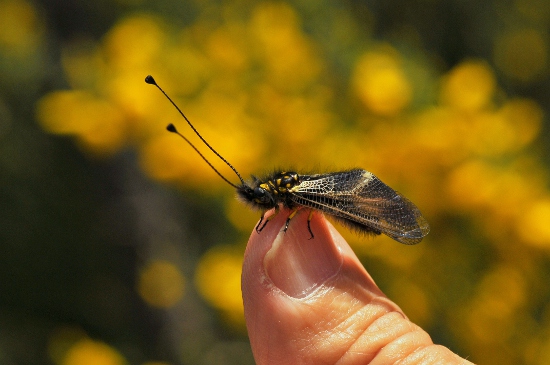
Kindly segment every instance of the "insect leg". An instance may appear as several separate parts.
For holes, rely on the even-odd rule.
[[[264,212],[261,217],[260,220],[255,228],[255,229],[258,234],[261,230],[262,229],[259,229],[260,226],[264,220],[265,214],[265,212]],[[262,228],[263,230],[263,227]]]
[[[294,209],[293,210],[287,219],[284,227],[283,232],[286,232],[288,228],[290,220],[295,216],[298,211],[298,208]]]
[[[309,239],[313,239],[314,237],[314,235],[311,229],[310,223],[312,219],[314,212],[314,210],[310,210],[310,212],[308,216],[307,224],[308,230],[311,236]]]
[[[275,211],[273,214],[266,218],[265,217],[266,212],[263,214],[255,229],[257,233],[260,233],[265,227],[270,220],[276,216],[279,212],[279,207],[277,207],[276,206]],[[263,226],[262,224],[263,222]]]

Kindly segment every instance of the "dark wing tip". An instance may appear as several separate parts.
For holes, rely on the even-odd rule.
[[[384,231],[384,233],[400,243],[408,245],[414,245],[420,243],[423,239],[430,231],[430,227],[428,223],[423,216],[417,216],[416,221],[417,225],[411,230],[406,231],[402,233],[396,234],[392,234]]]

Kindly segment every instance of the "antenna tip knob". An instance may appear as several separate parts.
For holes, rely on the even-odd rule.
[[[166,128],[169,132],[176,133],[178,133],[176,128],[171,122]]]
[[[148,75],[147,77],[146,75],[145,82],[149,84],[156,85],[156,81],[154,79],[151,75]]]

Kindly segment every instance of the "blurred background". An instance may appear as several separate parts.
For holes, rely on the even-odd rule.
[[[391,0],[187,1],[179,0],[0,0],[0,364],[118,365],[254,364],[244,325],[240,286],[241,265],[246,242],[259,216],[236,201],[234,190],[219,178],[182,140],[164,130],[169,122],[179,127],[232,182],[238,178],[202,145],[159,91],[143,82],[149,73],[175,100],[207,140],[245,176],[263,174],[278,168],[325,172],[359,166],[370,171],[417,204],[433,227],[423,243],[409,248],[386,237],[363,239],[341,229],[382,290],[439,343],[478,364],[550,364],[550,130],[548,122],[549,83],[550,2],[543,0],[414,0],[406,2]]]

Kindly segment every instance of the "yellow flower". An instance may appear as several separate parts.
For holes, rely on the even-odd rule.
[[[127,363],[123,356],[115,349],[104,343],[88,339],[84,339],[74,344],[68,351],[62,364],[63,365],[126,365]]]
[[[535,201],[527,207],[527,209],[517,222],[516,229],[521,239],[525,242],[531,245],[547,249],[550,249],[550,197],[545,197],[547,198]]]
[[[170,308],[180,301],[184,294],[185,284],[185,280],[181,272],[174,264],[164,260],[156,260],[149,263],[146,267],[142,269],[138,278],[137,290],[142,298],[150,305],[154,307],[165,308]]]
[[[95,154],[110,154],[118,150],[123,144],[127,138],[124,119],[118,108],[108,101],[97,97],[86,91],[59,91],[48,94],[37,103],[37,118],[44,129],[52,133],[63,134],[75,136],[83,147],[88,151]]]
[[[281,90],[290,91],[299,91],[312,82],[318,75],[321,70],[321,64],[314,51],[310,42],[300,29],[298,15],[288,4],[280,3],[262,3],[254,9],[250,23],[251,35],[255,36],[255,47],[254,51],[258,56],[266,70],[267,81]]]
[[[453,69],[443,80],[441,94],[442,103],[462,111],[472,112],[481,110],[489,105],[493,96],[495,89],[495,81],[493,72],[485,62],[481,61],[466,61]]]
[[[352,85],[356,94],[366,107],[376,114],[383,116],[395,116],[405,108],[410,103],[412,96],[412,88],[409,81],[406,76],[396,51],[388,47],[384,47],[379,50],[368,52],[361,57],[357,63],[352,78]]]
[[[195,282],[198,289],[201,294],[211,305],[225,313],[229,318],[238,323],[244,324],[244,312],[241,294],[241,290],[242,252],[230,246],[219,245],[212,248],[201,258],[196,270]]]

